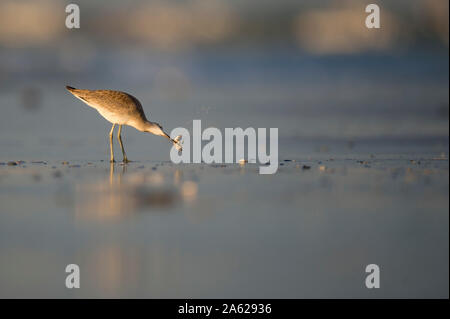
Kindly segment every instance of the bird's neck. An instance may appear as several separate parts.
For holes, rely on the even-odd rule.
[[[132,124],[129,126],[132,126],[138,130],[144,132],[149,132],[149,130],[155,125],[151,122],[146,120],[147,121],[137,121],[129,124]]]

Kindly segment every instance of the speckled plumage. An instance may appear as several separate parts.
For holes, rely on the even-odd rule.
[[[77,89],[67,86],[66,88],[75,96],[83,101],[90,106],[98,110],[98,112],[113,124],[124,124],[134,126],[133,124],[139,124],[147,122],[147,119],[141,104],[134,96],[124,92],[111,90],[87,90]]]

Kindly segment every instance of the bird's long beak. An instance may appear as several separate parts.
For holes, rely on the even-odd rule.
[[[173,139],[171,139],[169,135],[163,131],[163,136],[170,140],[172,142],[174,142]]]

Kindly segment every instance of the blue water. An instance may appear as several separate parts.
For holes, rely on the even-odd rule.
[[[391,53],[341,56],[309,56],[294,48],[241,48],[164,54],[138,48],[122,49],[101,46],[72,55],[70,50],[0,50],[0,297],[209,297],[260,298],[337,297],[448,297],[448,129],[448,51],[420,50]],[[83,88],[124,90],[139,98],[149,119],[160,123],[168,130],[180,126],[191,129],[193,119],[202,119],[202,127],[278,127],[280,168],[274,176],[260,176],[256,166],[171,165],[167,140],[125,127],[122,139],[132,164],[109,166],[109,122],[64,90],[65,84]],[[364,285],[366,264],[380,264],[382,290],[367,290]],[[81,290],[66,290],[64,268],[71,262],[81,267]],[[8,161],[26,161],[10,167]],[[122,158],[116,142],[116,157]]]

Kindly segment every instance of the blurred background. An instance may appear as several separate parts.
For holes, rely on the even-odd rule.
[[[0,142],[4,155],[43,159],[98,158],[108,153],[106,140],[109,124],[66,92],[63,86],[70,85],[78,88],[123,90],[137,96],[152,120],[159,122],[168,130],[179,126],[191,128],[193,119],[202,119],[204,127],[279,127],[281,151],[288,156],[352,146],[371,145],[413,151],[418,144],[440,151],[448,150],[448,0],[378,1],[381,11],[381,29],[366,29],[364,22],[366,1],[297,1],[293,0],[267,1],[238,0],[140,1],[78,1],[81,13],[81,29],[67,29],[65,7],[70,2],[57,0],[13,1],[1,0],[0,5],[0,102],[2,109]],[[130,154],[142,159],[167,160],[166,141],[134,133],[126,128],[125,135]]]
[[[347,1],[343,0],[280,0],[76,1],[80,9],[80,29],[65,28],[67,0],[0,0],[0,297],[298,298],[303,297],[448,297],[448,265],[449,33],[448,0]],[[167,140],[125,127],[121,136],[131,164],[109,166],[109,122],[64,89],[66,85],[84,89],[111,89],[125,91],[139,98],[149,119],[162,124],[167,132],[178,126],[191,130],[193,119],[202,119],[202,127],[275,127],[279,129],[279,169],[276,175],[260,176],[253,165],[172,165]],[[369,290],[364,287],[365,265],[372,263],[381,265],[383,289]],[[81,289],[66,289],[64,268],[72,262],[81,267]],[[374,1],[381,9],[381,29],[367,29],[365,6]],[[122,159],[116,141],[116,157]]]

